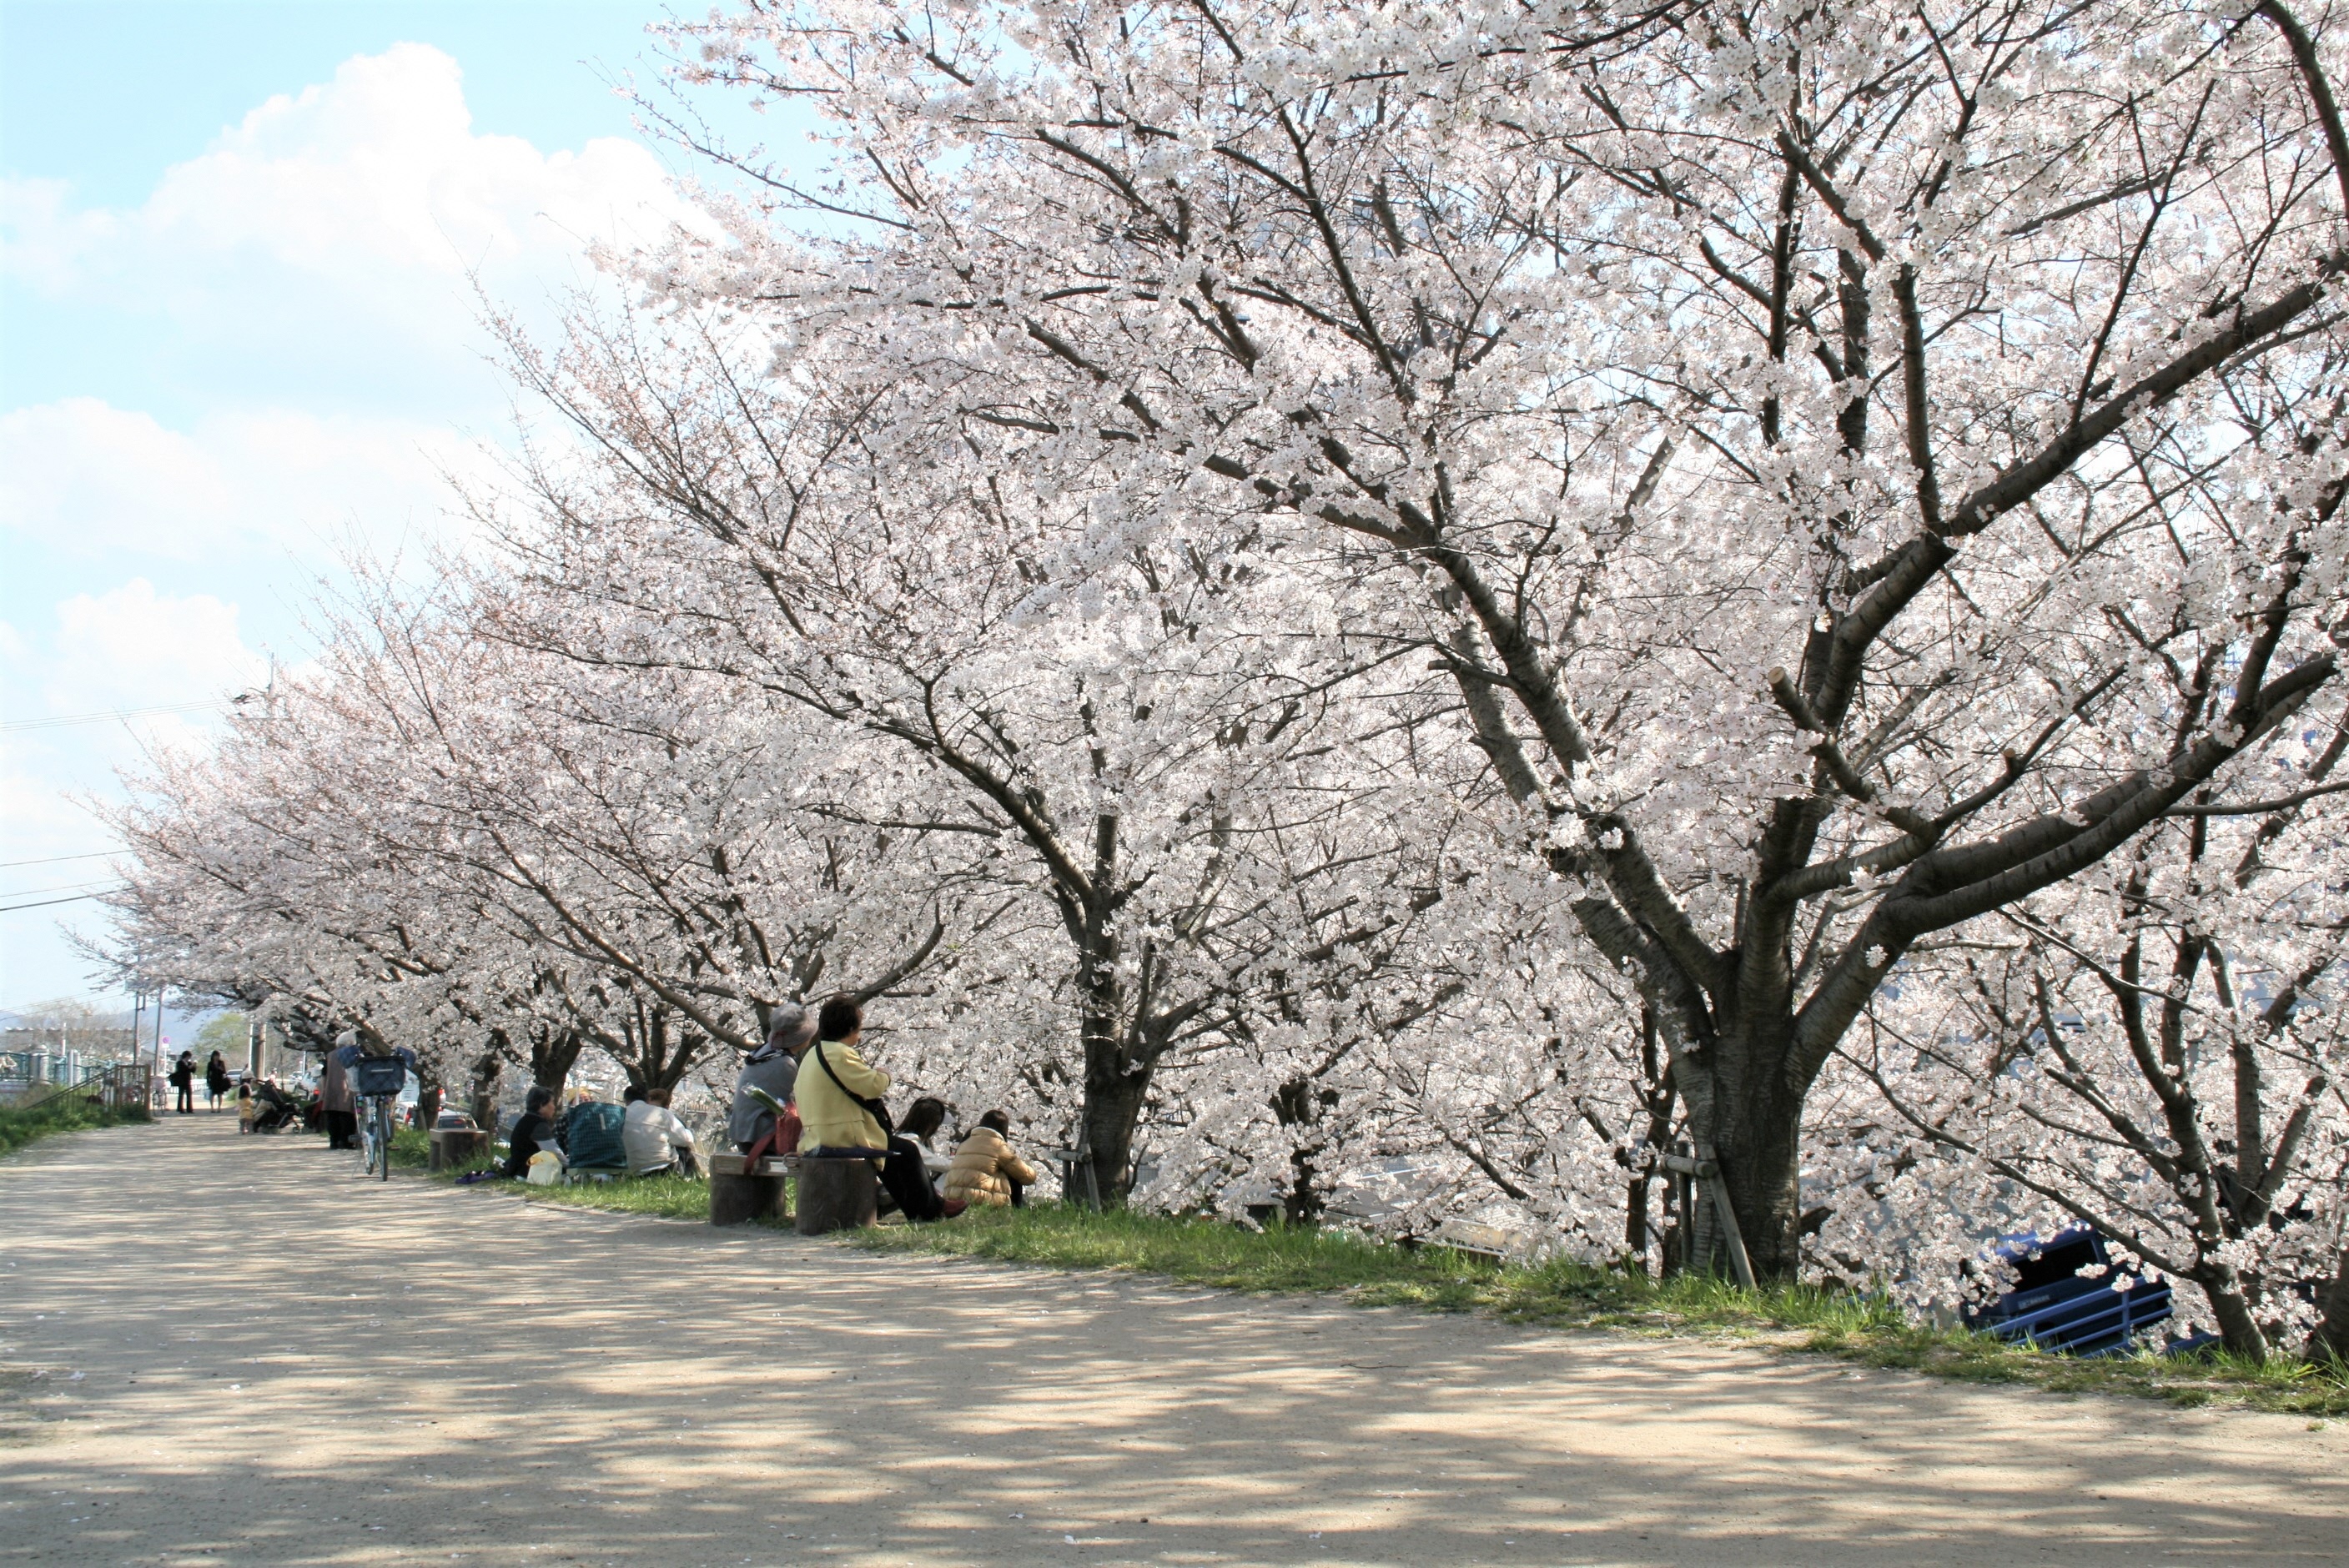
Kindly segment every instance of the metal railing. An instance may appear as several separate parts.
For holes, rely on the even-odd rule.
[[[2116,1290],[2102,1286],[2060,1298],[2028,1313],[1982,1325],[1990,1333],[2009,1343],[2030,1343],[2048,1350],[2089,1357],[2123,1353],[2136,1335],[2169,1319],[2173,1314],[2172,1289],[2167,1280],[2137,1276],[2128,1290]]]
[[[86,1067],[73,1081],[34,1082],[8,1101],[13,1109],[29,1109],[65,1097],[85,1099],[110,1109],[152,1106],[154,1095],[152,1064],[143,1061]]]

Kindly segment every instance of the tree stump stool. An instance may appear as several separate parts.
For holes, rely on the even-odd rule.
[[[863,1158],[817,1159],[803,1156],[800,1159],[797,1229],[801,1235],[817,1235],[842,1229],[871,1225],[876,1219],[878,1181],[872,1161]]]
[[[456,1129],[435,1129],[429,1134],[429,1170],[460,1169],[473,1164],[487,1157],[490,1151],[490,1134],[481,1130]]]
[[[750,1169],[748,1161],[740,1154],[713,1155],[709,1162],[709,1222],[722,1227],[763,1219],[790,1217],[786,1202],[783,1161],[777,1160],[761,1161],[757,1170]]]

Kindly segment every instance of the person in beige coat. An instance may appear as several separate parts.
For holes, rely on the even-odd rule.
[[[1025,1187],[1037,1181],[1037,1172],[1015,1153],[1009,1143],[1009,1121],[1006,1112],[994,1109],[981,1117],[979,1125],[959,1146],[945,1176],[945,1197],[976,1206],[1023,1206]]]
[[[880,1182],[909,1221],[928,1222],[961,1214],[964,1203],[940,1200],[923,1164],[920,1148],[910,1139],[890,1134],[883,1124],[886,1113],[881,1099],[891,1086],[890,1076],[866,1063],[857,1049],[863,1018],[861,1006],[851,997],[842,995],[825,1002],[819,1013],[817,1037],[801,1058],[794,1081],[795,1099],[803,1127],[801,1148],[803,1160],[868,1156],[879,1163]]]

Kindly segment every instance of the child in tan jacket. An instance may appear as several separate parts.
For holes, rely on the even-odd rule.
[[[1007,1139],[1010,1127],[1007,1112],[993,1109],[981,1117],[979,1125],[958,1147],[945,1178],[945,1197],[977,1206],[1024,1205],[1024,1188],[1037,1181],[1037,1172],[1013,1151]]]

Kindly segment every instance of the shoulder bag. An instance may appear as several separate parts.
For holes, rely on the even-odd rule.
[[[821,1041],[812,1047],[821,1068],[841,1091],[862,1108],[873,1118],[885,1140],[895,1135],[894,1124],[882,1100],[858,1096],[849,1089],[832,1068],[823,1053],[823,1045]]]

